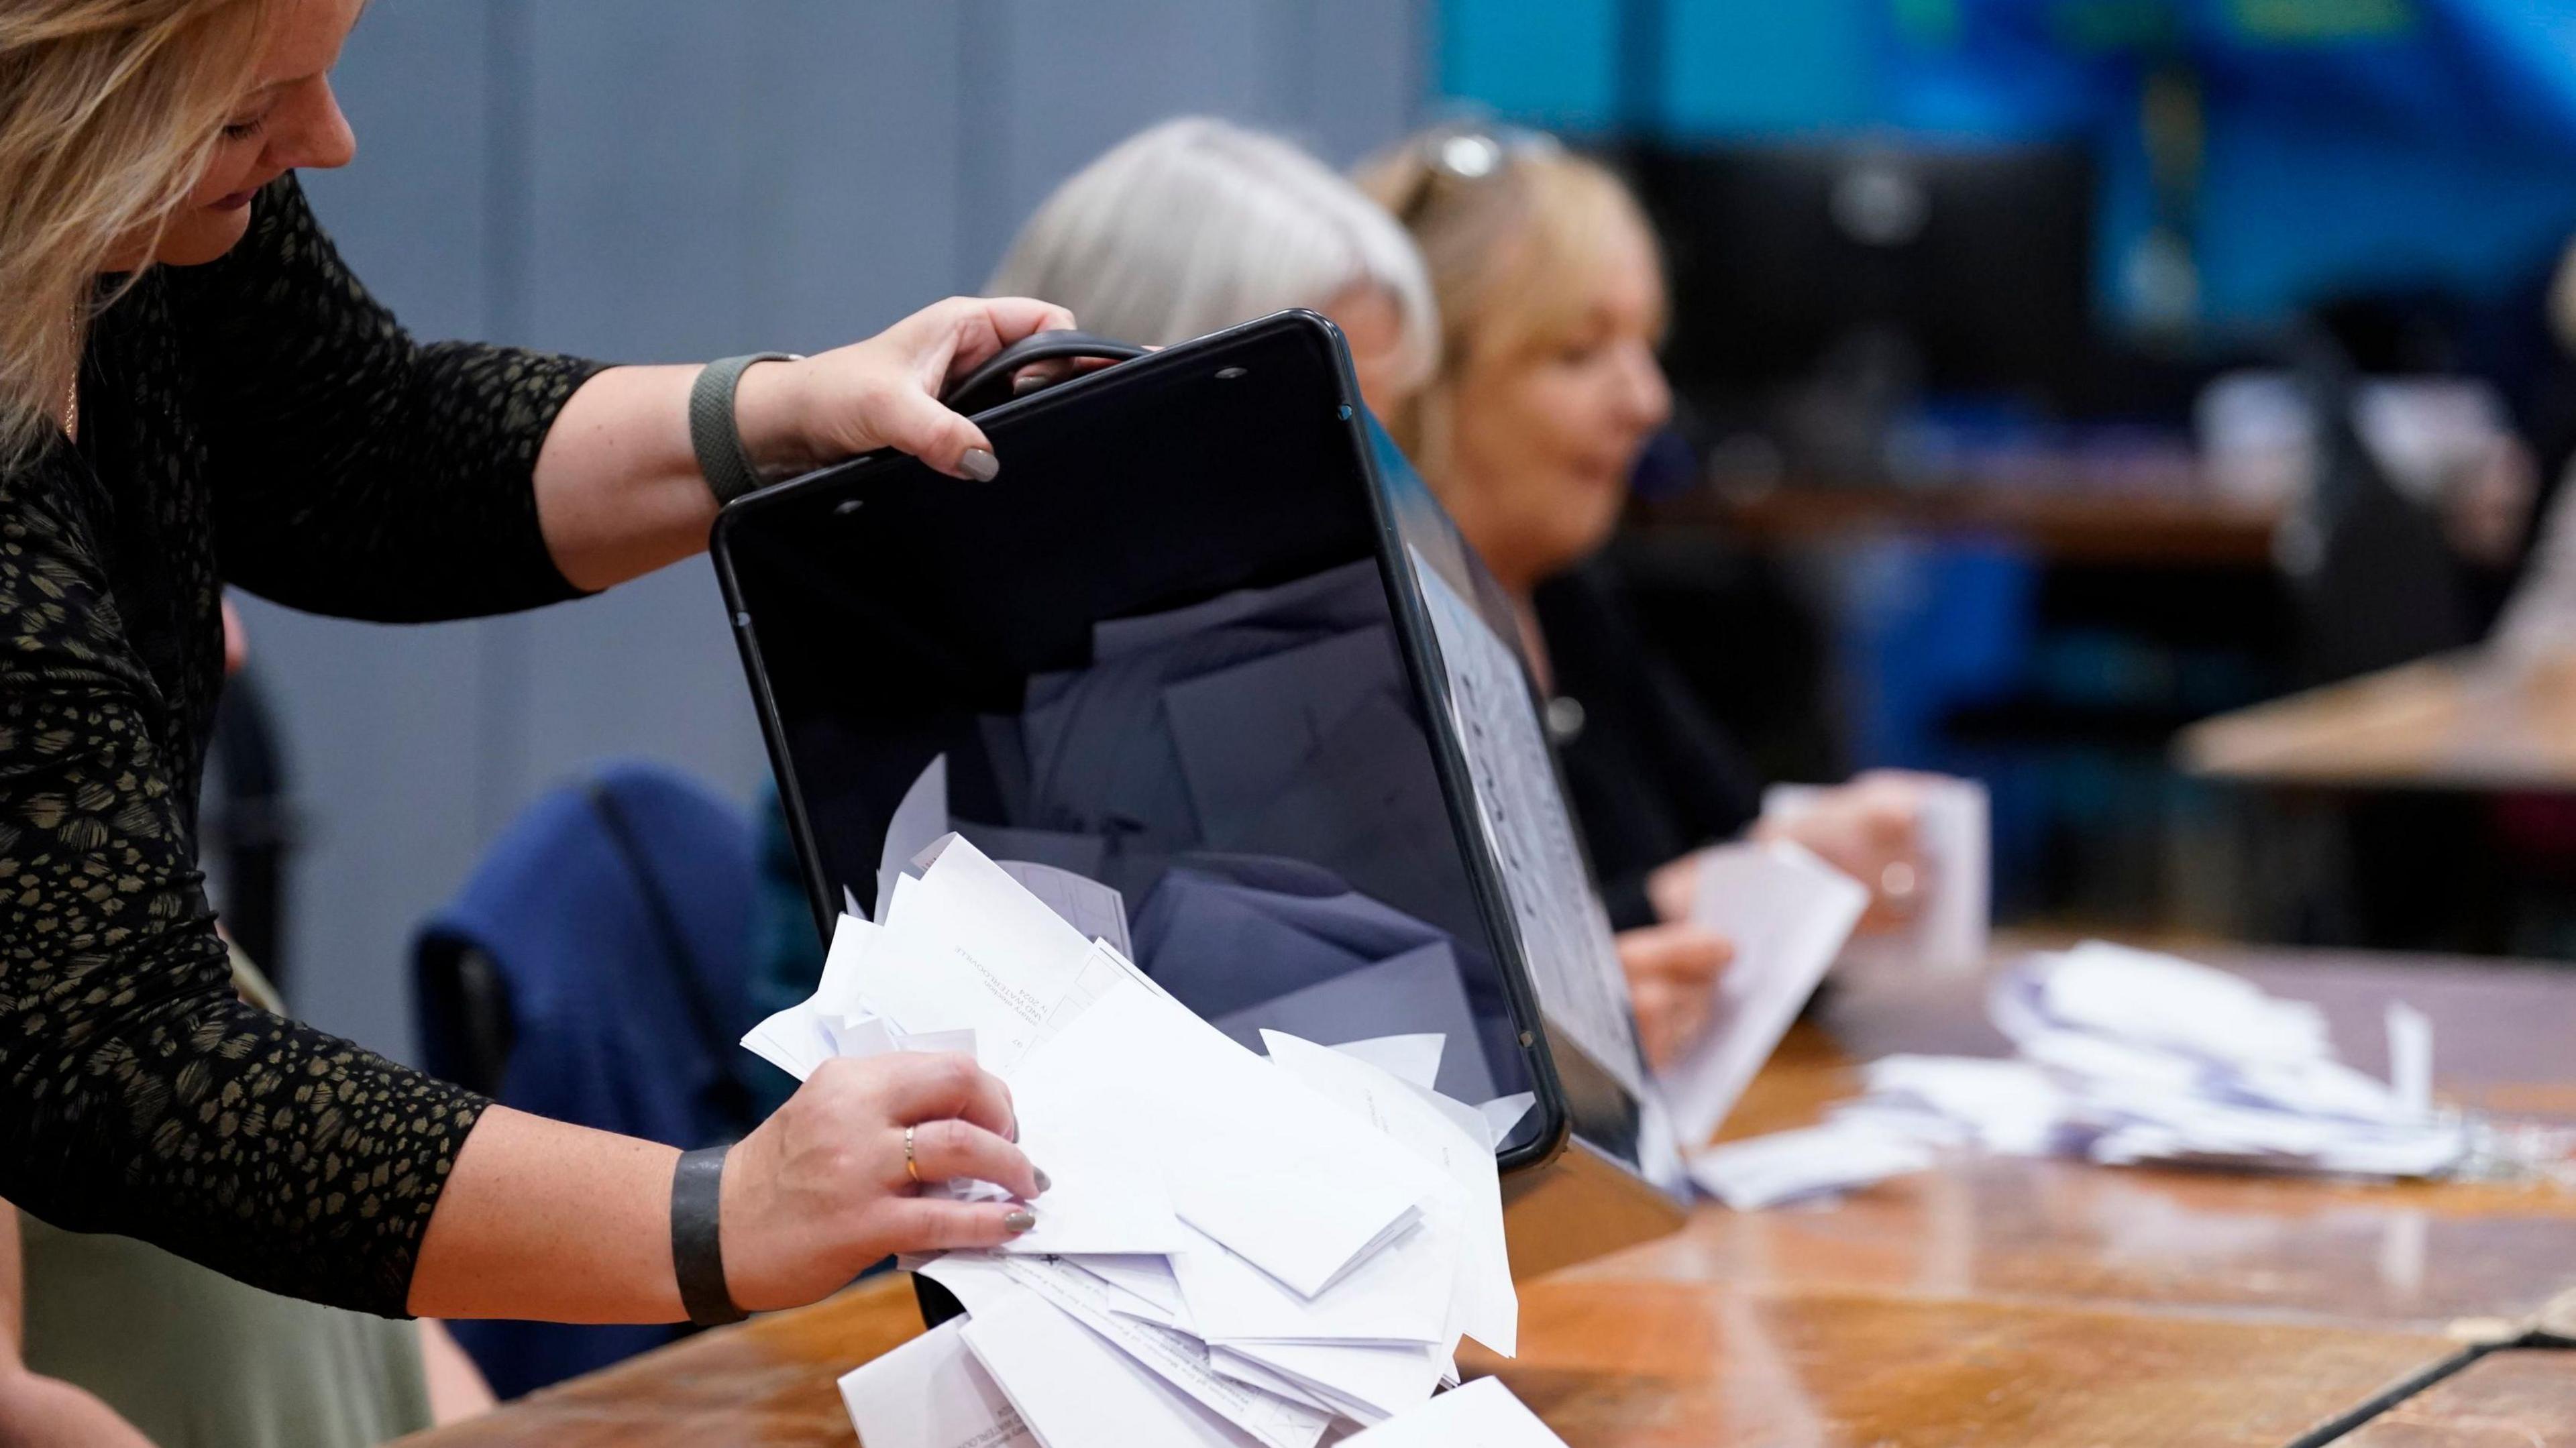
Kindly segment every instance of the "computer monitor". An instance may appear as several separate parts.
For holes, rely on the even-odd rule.
[[[2050,145],[1934,144],[1864,140],[1650,150],[1636,160],[1641,193],[1668,249],[1673,283],[1668,367],[1685,394],[1751,396],[1812,379],[1839,346],[1864,335],[1901,348],[1918,384],[1933,393],[2011,394],[2063,408],[2073,406],[2091,361],[2094,191],[2090,161],[2079,148]]]
[[[899,455],[868,458],[738,500],[720,518],[713,546],[819,928],[845,909],[874,910],[892,835],[932,817],[993,856],[1072,871],[1122,893],[1137,964],[1204,1017],[1249,1043],[1267,1026],[1323,1042],[1438,1030],[1448,1037],[1440,1089],[1464,1100],[1533,1099],[1496,1148],[1503,1171],[1591,1182],[1564,1230],[1576,1256],[1670,1227],[1679,1217],[1620,1188],[1640,1154],[1641,1068],[1615,955],[1560,794],[1508,606],[1413,471],[1362,410],[1339,334],[1313,313],[1286,313],[1104,369],[981,415],[1004,468],[994,483],[962,483]]]

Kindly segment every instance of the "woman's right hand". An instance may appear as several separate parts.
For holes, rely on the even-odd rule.
[[[1026,1203],[1045,1190],[1046,1180],[1014,1143],[1016,1122],[1007,1087],[965,1055],[895,1052],[868,1058],[825,1060],[781,1108],[733,1148],[726,1161],[720,1207],[721,1247],[728,1290],[738,1307],[753,1312],[803,1304],[825,1297],[889,1254],[996,1246],[1029,1229],[1034,1220]],[[962,1202],[922,1196],[905,1166],[905,1128],[913,1128],[915,1160],[925,1183],[966,1177],[998,1184],[1021,1200],[1014,1202]]]
[[[1857,928],[1863,934],[1895,931],[1913,920],[1935,882],[1922,834],[1925,788],[1933,777],[1900,770],[1871,770],[1843,784],[1819,791],[1811,805],[1793,816],[1764,818],[1750,833],[1757,840],[1787,839],[1798,843],[1870,890],[1869,904]]]

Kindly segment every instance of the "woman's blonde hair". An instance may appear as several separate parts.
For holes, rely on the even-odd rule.
[[[1026,222],[989,285],[995,294],[1032,296],[1066,306],[1092,332],[1151,346],[1173,343],[1290,307],[1322,307],[1356,286],[1380,289],[1397,307],[1402,337],[1392,371],[1397,385],[1411,387],[1431,371],[1436,359],[1437,323],[1422,263],[1402,228],[1346,180],[1291,142],[1213,118],[1187,117],[1158,124],[1119,144],[1061,184]]]
[[[123,249],[156,237],[200,178],[227,120],[253,78],[271,0],[7,0],[0,4],[0,467],[19,463],[42,444],[72,381],[89,319],[96,277]]]
[[[1562,344],[1582,326],[1590,299],[1578,280],[1607,262],[1624,235],[1644,236],[1651,247],[1655,233],[1627,185],[1609,169],[1536,133],[1451,126],[1423,131],[1363,163],[1354,176],[1360,187],[1408,228],[1426,265],[1441,322],[1440,365],[1422,388],[1387,421],[1392,434],[1435,487],[1446,475],[1456,384],[1465,371],[1479,361]]]

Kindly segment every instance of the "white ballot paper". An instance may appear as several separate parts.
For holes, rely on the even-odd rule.
[[[1320,1093],[1358,1115],[1448,1177],[1454,1189],[1435,1213],[1426,1213],[1425,1235],[1455,1231],[1460,1237],[1448,1250],[1459,1257],[1448,1320],[1456,1328],[1505,1356],[1516,1353],[1517,1296],[1511,1278],[1493,1145],[1480,1113],[1415,1087],[1354,1055],[1321,1047],[1277,1031],[1262,1033],[1272,1061]]]
[[[1015,860],[997,860],[996,866],[1028,890],[1084,938],[1102,940],[1124,957],[1133,954],[1123,897],[1116,889],[1061,867]]]
[[[950,831],[946,754],[932,758],[909,787],[889,819],[880,847],[876,920],[881,923],[889,917],[895,881],[905,874],[905,866],[920,852]]]
[[[1445,1047],[1445,1037],[1440,1033],[1387,1036],[1334,1044],[1332,1049],[1370,1064],[1426,1092],[1434,1088]]]
[[[1887,1177],[1924,1169],[1933,1163],[1933,1149],[1922,1141],[1888,1131],[1831,1122],[1816,1127],[1773,1133],[1704,1150],[1687,1157],[1691,1177],[1704,1189],[1737,1210],[1751,1210],[1826,1192],[1874,1183]]]
[[[1832,965],[1867,906],[1869,891],[1798,845],[1784,843],[1719,846],[1701,857],[1692,919],[1731,940],[1736,953],[1717,984],[1709,1026],[1684,1054],[1656,1076],[1675,1132],[1685,1151],[1704,1145],[1717,1130]]]
[[[1004,1072],[1041,1036],[1048,1014],[1072,985],[1090,952],[1090,941],[964,839],[951,837],[930,869],[918,878],[899,877],[891,894],[894,908],[855,968],[858,986],[874,1009],[911,1034],[970,1028],[976,1033],[978,1061],[991,1071]]]
[[[1867,1096],[1844,1106],[1822,1127],[1746,1140],[1693,1159],[1694,1176],[1733,1205],[1748,1206],[1845,1187],[1918,1166],[1930,1147],[1953,1145],[2006,1154],[2065,1154],[2108,1164],[2153,1163],[2386,1177],[2432,1176],[2456,1167],[2469,1150],[2469,1125],[2431,1102],[2429,1021],[2400,1002],[2387,1003],[2393,1080],[2382,1083],[2337,1059],[2322,1012],[2311,1003],[2275,997],[2241,977],[2169,955],[2091,940],[2064,952],[2035,954],[1993,982],[1988,1016],[2018,1051],[2011,1061],[1895,1055],[1866,1067]]]
[[[1001,1389],[968,1351],[961,1334],[966,1322],[960,1318],[941,1325],[843,1376],[838,1382],[845,1406],[865,1448],[1041,1448]]]
[[[1564,1442],[1495,1378],[1482,1378],[1461,1386],[1400,1417],[1343,1440],[1345,1448],[1565,1448]]]
[[[1222,1371],[1233,1371],[1232,1365],[1246,1363],[1288,1379],[1296,1388],[1363,1424],[1381,1421],[1429,1398],[1449,1369],[1446,1360],[1433,1350],[1364,1344],[1259,1342],[1210,1346],[1211,1361]]]
[[[1462,1333],[1510,1352],[1518,1315],[1503,1241],[1493,1142],[1527,1107],[1527,1097],[1473,1105],[1435,1091],[1449,1041],[1432,1032],[1356,1043],[1348,1054],[1271,1032],[1260,1056],[1182,1006],[1104,939],[1086,940],[1059,915],[1102,903],[1070,877],[1016,874],[952,835],[919,854],[888,886],[881,921],[842,920],[815,997],[757,1027],[745,1044],[802,1073],[825,1059],[907,1049],[972,1050],[1012,1087],[1023,1149],[1051,1175],[1031,1229],[998,1248],[905,1259],[905,1265],[949,1286],[969,1318],[847,1379],[844,1400],[871,1443],[1010,1448],[1023,1436],[1045,1448],[1173,1444],[1316,1448],[1338,1418],[1376,1424],[1421,1406],[1454,1368]],[[924,1190],[982,1201],[1004,1196],[997,1184],[958,1180]]]
[[[1208,1346],[1189,1336],[1122,1310],[1126,1300],[1118,1289],[1062,1259],[992,1258],[956,1253],[926,1265],[923,1272],[951,1290],[975,1319],[1009,1310],[1018,1299],[1033,1294],[1084,1327],[1105,1345],[1264,1448],[1312,1448],[1329,1424],[1330,1412],[1248,1387],[1217,1372],[1210,1363]],[[1040,1436],[1053,1443],[1050,1426],[1042,1415],[1033,1421]]]
[[[971,1316],[961,1331],[964,1342],[1048,1448],[1260,1448],[1260,1440],[1229,1423],[1034,1293],[1006,1298]]]
[[[1852,940],[1845,957],[1858,963],[1916,967],[1943,973],[1971,973],[1983,965],[1987,956],[1991,909],[1991,811],[1987,788],[1976,780],[1924,775],[1918,780],[1922,807],[1918,822],[1918,841],[1930,880],[1913,920],[1901,929]],[[1766,818],[1791,818],[1811,807],[1823,786],[1780,784],[1765,791],[1763,812]]]
[[[838,921],[816,993],[806,1001],[776,1013],[755,1026],[741,1041],[744,1046],[801,1081],[823,1060],[835,1056],[864,1056],[896,1048],[883,1023],[862,1007],[858,986],[858,963],[873,943],[878,928],[860,915],[846,914]]]
[[[1159,1171],[1177,1216],[1301,1295],[1312,1297],[1421,1219],[1417,1204],[1441,1191],[1442,1180],[1401,1147],[1219,1032],[1168,996],[1126,979],[1111,987],[1030,1056],[1024,1071],[1006,1072],[1019,1105],[1024,1149],[1041,1164],[1114,1122],[1146,1144],[1110,1181]]]

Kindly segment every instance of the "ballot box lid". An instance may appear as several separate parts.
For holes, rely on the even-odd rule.
[[[1119,890],[1131,957],[1199,1014],[1251,1044],[1263,1025],[1324,1042],[1442,1032],[1438,1087],[1512,1118],[1497,1152],[1506,1171],[1547,1163],[1573,1134],[1633,1165],[1645,1088],[1622,976],[1566,807],[1508,604],[1402,455],[1364,411],[1340,334],[1319,315],[1290,311],[1086,374],[980,414],[1002,468],[993,482],[957,481],[901,454],[876,454],[740,498],[720,514],[712,546],[816,924],[876,909],[916,843],[953,829],[991,856],[1071,873]]]

